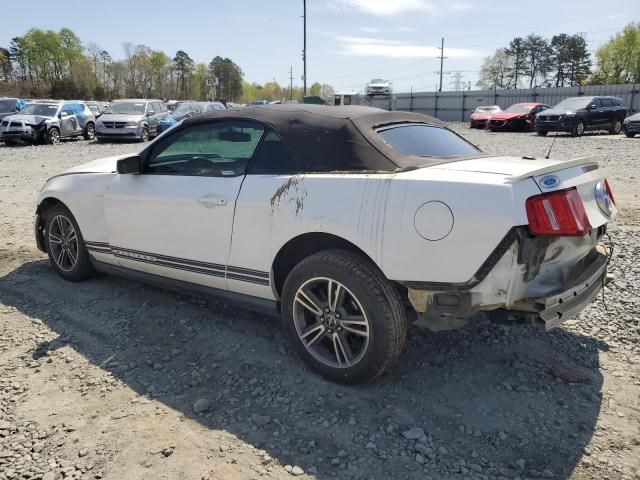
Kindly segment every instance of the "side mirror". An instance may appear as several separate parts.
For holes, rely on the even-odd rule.
[[[135,156],[127,157],[117,161],[117,173],[122,174],[139,174],[141,169],[141,159],[139,155],[133,155]]]

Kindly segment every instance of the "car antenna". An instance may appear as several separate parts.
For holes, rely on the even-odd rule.
[[[549,159],[550,158],[550,154],[553,148],[555,143],[558,136],[560,125],[560,120],[558,120],[558,124],[556,130],[553,141],[552,142],[546,156],[545,155],[545,159]]]

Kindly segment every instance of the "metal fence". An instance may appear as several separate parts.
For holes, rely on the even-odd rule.
[[[391,110],[400,110],[416,112],[431,115],[446,121],[468,121],[470,113],[479,105],[498,105],[504,109],[515,103],[522,102],[540,102],[553,106],[565,98],[577,96],[605,95],[621,98],[631,113],[640,112],[640,84],[624,84],[622,85],[605,85],[570,87],[499,90],[466,91],[450,92],[426,92],[396,93],[392,97],[382,98],[365,99],[363,103],[376,107]]]

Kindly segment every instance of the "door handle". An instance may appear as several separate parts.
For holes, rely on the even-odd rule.
[[[208,208],[219,206],[223,206],[227,205],[227,199],[224,197],[218,196],[214,194],[208,194],[200,198],[196,201],[201,204]]]

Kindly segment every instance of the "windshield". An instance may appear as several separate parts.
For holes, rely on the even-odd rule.
[[[506,112],[521,113],[528,113],[532,110],[533,106],[531,105],[514,104],[507,109]]]
[[[20,111],[20,114],[29,115],[33,115],[51,117],[55,116],[56,112],[58,109],[59,105],[55,104],[38,104],[34,103],[28,105]]]
[[[145,112],[145,103],[137,102],[117,102],[111,104],[103,114],[120,114],[139,115],[143,115]]]
[[[586,107],[591,101],[593,97],[574,97],[563,100],[554,107],[556,109],[564,109],[569,110],[586,108]]]
[[[461,137],[451,131],[441,127],[424,124],[402,124],[378,129],[377,132],[388,145],[401,154],[425,157],[458,157],[476,154],[480,151]]]
[[[0,113],[3,113],[14,112],[16,108],[16,100],[0,100]]]
[[[374,79],[369,83],[376,84],[386,83],[385,80],[381,79]]]

